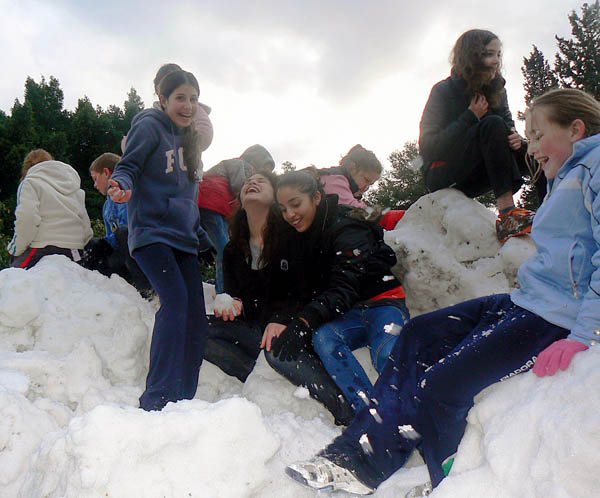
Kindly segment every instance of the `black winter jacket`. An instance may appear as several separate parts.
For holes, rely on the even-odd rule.
[[[425,163],[424,168],[428,167],[434,161],[446,159],[446,155],[453,145],[460,140],[470,127],[478,123],[479,119],[473,112],[468,109],[472,96],[465,93],[466,85],[465,80],[451,76],[435,84],[431,91],[421,119],[419,144],[420,148],[420,153]],[[507,130],[515,126],[508,105],[506,91],[504,91],[499,108],[489,110],[489,114],[494,114],[503,118],[507,125]]]
[[[366,301],[401,284],[391,273],[391,268],[396,262],[396,256],[392,249],[383,242],[383,228],[375,223],[358,220],[351,217],[352,209],[346,206],[338,206],[337,195],[327,195],[319,205],[316,217],[311,226],[306,232],[290,234],[293,243],[289,245],[290,255],[288,262],[299,280],[290,283],[295,289],[295,294],[303,306],[297,316],[305,319],[313,329],[343,314],[359,303],[366,306],[383,305],[404,305],[404,299],[383,299],[372,301]]]

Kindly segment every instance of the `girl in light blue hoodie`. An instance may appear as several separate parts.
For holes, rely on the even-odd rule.
[[[466,427],[466,419],[475,395],[490,385],[531,369],[539,378],[568,368],[574,355],[596,345],[600,338],[600,104],[584,92],[572,89],[550,91],[534,101],[526,114],[529,152],[538,161],[548,180],[548,193],[534,219],[531,235],[538,249],[519,269],[520,288],[510,293],[479,298],[414,318],[406,324],[398,338],[382,373],[361,410],[346,431],[310,461],[290,465],[286,470],[289,475],[304,484],[317,489],[341,490],[367,495],[403,465],[416,447],[421,449],[432,481],[406,496],[426,496],[445,476]]]
[[[161,307],[156,315],[151,346],[149,371],[145,391],[140,398],[140,407],[146,410],[160,410],[170,401],[194,398],[206,340],[207,331],[201,271],[198,260],[200,221],[197,207],[199,159],[198,134],[192,122],[198,106],[199,86],[193,74],[181,70],[170,73],[160,81],[159,96],[162,110],[154,109],[145,110],[134,118],[128,137],[125,152],[109,181],[110,186],[108,193],[114,202],[128,202],[128,241],[130,252],[159,296]]]

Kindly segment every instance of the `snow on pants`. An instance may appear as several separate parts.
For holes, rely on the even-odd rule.
[[[456,452],[466,426],[466,417],[476,394],[493,383],[531,368],[540,352],[553,342],[567,336],[569,332],[512,303],[508,294],[501,294],[476,299],[414,318],[405,325],[391,353],[390,359],[371,392],[370,405],[360,410],[351,425],[322,452],[325,457],[350,470],[365,484],[375,488],[404,464],[414,448],[418,445],[426,461],[433,486],[437,486],[444,477],[442,462]]]
[[[150,352],[150,362],[145,391],[140,398],[140,407],[146,410],[161,410],[168,402],[194,398],[197,387],[199,370],[201,365],[207,336],[207,330],[201,270],[196,255],[180,251],[162,243],[156,243],[134,250],[133,256],[160,298],[161,307],[156,314]]]
[[[522,186],[521,166],[526,168],[524,161],[524,149],[514,152],[509,148],[508,141],[509,130],[506,123],[500,116],[489,115],[468,129],[462,140],[458,140],[448,154],[447,158],[433,163],[428,169],[425,175],[427,187],[432,192],[444,188],[453,187],[461,191],[470,197],[475,197],[492,190],[496,198],[508,192],[515,193]]]

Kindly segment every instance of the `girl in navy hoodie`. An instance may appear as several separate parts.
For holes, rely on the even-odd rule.
[[[163,78],[158,87],[161,109],[146,109],[134,118],[123,157],[117,166],[109,182],[111,186],[108,192],[114,202],[128,202],[129,247],[132,255],[160,297],[161,307],[156,314],[150,353],[150,364],[145,391],[140,398],[140,407],[146,410],[160,410],[170,401],[194,398],[205,346],[207,331],[201,271],[197,257],[199,243],[198,232],[200,228],[199,214],[197,208],[199,159],[198,134],[192,122],[198,107],[199,86],[194,74],[182,70],[172,72]]]

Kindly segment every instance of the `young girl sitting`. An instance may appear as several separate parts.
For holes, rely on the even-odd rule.
[[[369,187],[379,179],[383,169],[381,164],[374,153],[357,144],[351,148],[347,154],[342,158],[338,167],[328,168],[316,170],[323,185],[325,194],[337,194],[339,204],[362,208],[368,207],[361,199],[362,195],[367,191]]]
[[[220,367],[224,371],[244,382],[252,370],[261,348],[261,338],[268,322],[288,323],[299,308],[295,288],[289,284],[297,279],[284,256],[285,233],[294,230],[282,220],[275,202],[276,177],[270,173],[263,172],[251,176],[242,186],[240,194],[241,208],[235,215],[231,225],[231,239],[224,251],[224,281],[226,294],[218,294],[215,303],[215,318],[211,320],[205,358]],[[322,403],[332,414],[336,423],[348,425],[353,415],[353,411],[341,392],[329,376],[319,359],[313,355],[307,355],[298,362],[292,382],[306,387],[313,398]]]
[[[524,165],[525,148],[523,140],[515,130],[504,87],[505,81],[501,74],[501,43],[496,35],[488,31],[476,29],[463,33],[456,42],[452,54],[451,76],[435,85],[432,89],[421,120],[419,146],[425,163],[422,169],[428,189],[434,191],[449,187],[457,188],[470,197],[475,197],[492,190],[495,194],[499,217],[496,223],[497,238],[503,242],[510,237],[530,232],[534,212],[515,208],[513,195],[523,183],[519,165]]]
[[[277,199],[284,218],[297,231],[291,235],[289,266],[300,269],[301,281],[294,283],[302,307],[288,326],[270,324],[265,333],[265,344],[272,352],[267,358],[276,370],[286,373],[285,361],[296,361],[301,353],[314,347],[325,367],[355,411],[362,407],[372,388],[372,383],[351,351],[366,346],[370,347],[372,365],[381,372],[401,328],[408,319],[408,312],[404,304],[404,292],[396,278],[391,273],[391,268],[396,262],[395,254],[383,241],[383,229],[378,225],[349,217],[350,208],[338,205],[336,196],[325,196],[316,178],[308,172],[289,172],[281,177],[277,190]]]
[[[48,152],[41,148],[28,153],[24,160],[21,179],[17,194],[17,205],[15,213],[15,229],[13,237],[6,249],[12,257],[11,266],[26,269],[33,267],[43,256],[54,254],[64,255],[75,261],[81,261],[83,247],[92,237],[93,233],[85,205],[85,193],[80,187],[80,178],[77,172],[70,166],[54,159]]]
[[[183,71],[173,71],[163,78],[159,85],[159,96],[162,110],[153,109],[145,110],[134,118],[128,137],[125,153],[110,179],[108,193],[114,202],[128,202],[128,244],[132,255],[159,296],[161,307],[156,314],[150,354],[150,364],[145,390],[140,399],[140,407],[146,410],[160,410],[170,401],[194,398],[197,386],[199,369],[202,361],[207,331],[201,269],[197,258],[199,242],[198,237],[200,222],[197,206],[199,157],[198,136],[193,126],[193,119],[198,107],[199,84],[193,74]]]
[[[526,114],[526,126],[530,152],[541,165],[548,181],[549,192],[535,217],[531,234],[538,250],[519,269],[520,287],[511,293],[479,298],[414,318],[406,324],[391,353],[390,359],[372,392],[369,406],[360,411],[348,429],[311,461],[291,465],[287,470],[289,475],[312,488],[349,491],[367,495],[404,464],[415,447],[419,446],[428,467],[433,488],[445,477],[443,464],[453,458],[465,430],[467,416],[475,395],[488,386],[531,368],[540,378],[567,369],[574,355],[597,344],[600,335],[600,104],[581,90],[563,89],[549,92],[534,100]],[[410,496],[426,496],[432,488],[429,484]]]

